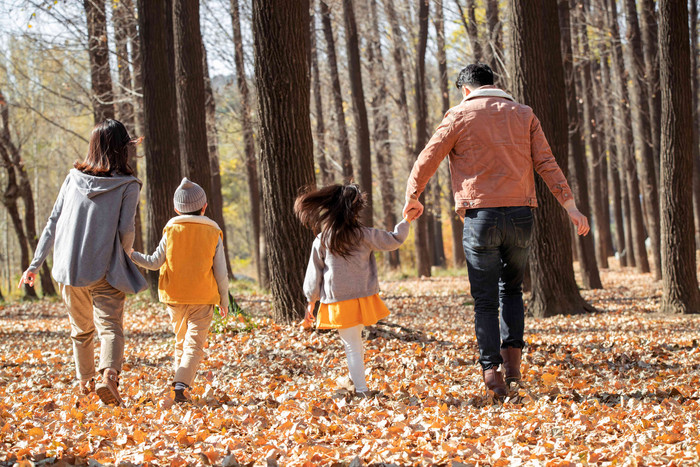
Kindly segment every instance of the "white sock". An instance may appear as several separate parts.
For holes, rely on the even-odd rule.
[[[364,355],[362,337],[363,325],[358,325],[353,327],[344,329],[339,329],[339,334],[345,348],[350,376],[357,392],[363,392],[368,390],[365,377]]]

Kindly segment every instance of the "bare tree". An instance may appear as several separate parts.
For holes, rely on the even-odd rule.
[[[461,19],[467,33],[472,49],[473,58],[475,62],[481,62],[483,57],[482,48],[478,36],[478,31],[476,23],[475,6],[474,0],[466,0],[467,15],[465,16],[464,11],[459,0],[454,0],[460,14]]]
[[[568,164],[566,158],[568,141],[564,71],[560,49],[549,45],[561,43],[556,0],[543,0],[539,2],[521,2],[517,0],[509,0],[512,20],[513,70],[511,74],[514,92],[519,101],[529,104],[539,117],[544,131],[548,138],[557,162],[566,174]],[[550,316],[558,314],[576,314],[591,310],[591,306],[584,301],[577,288],[572,265],[570,229],[563,211],[540,178],[536,176],[536,186],[539,207],[534,212],[534,232],[530,259],[532,286],[532,298],[529,308],[535,316]]]
[[[286,0],[253,0],[253,31],[255,50],[255,71],[260,127],[264,236],[269,249],[268,260],[271,274],[270,282],[273,299],[273,312],[276,320],[287,322],[302,318],[305,310],[305,302],[302,292],[303,273],[308,259],[307,253],[312,241],[312,233],[303,227],[293,213],[293,203],[301,187],[314,185],[313,148],[310,122],[308,65],[309,1],[305,0],[290,2]]]
[[[88,31],[88,50],[90,61],[93,109],[95,124],[109,118],[115,118],[114,99],[110,69],[105,4],[105,0],[84,0],[84,7],[86,15]]]
[[[695,247],[693,235],[692,199],[686,187],[692,183],[692,149],[693,139],[692,92],[688,27],[688,10],[686,2],[659,0],[659,32],[661,111],[661,221],[663,276],[662,283],[663,292],[661,310],[665,312],[700,313],[700,292],[697,279]]]

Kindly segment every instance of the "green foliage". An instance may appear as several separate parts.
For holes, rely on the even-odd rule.
[[[215,306],[214,318],[210,328],[211,332],[216,334],[233,333],[248,332],[259,327],[253,320],[251,315],[241,308],[229,291],[229,309],[226,317],[222,317],[219,305]]]

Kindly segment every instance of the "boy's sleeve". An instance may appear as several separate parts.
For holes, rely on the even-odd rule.
[[[365,239],[372,249],[376,251],[390,251],[398,249],[403,244],[407,237],[409,232],[410,226],[406,220],[403,220],[397,224],[393,232],[389,232],[384,230],[370,228],[365,230]]]
[[[313,303],[320,299],[320,294],[323,278],[323,272],[325,265],[325,256],[322,250],[320,239],[316,238],[313,243],[312,249],[304,281],[303,290],[308,302]]]
[[[225,255],[222,237],[220,235],[216,248],[215,255],[213,261],[213,272],[216,280],[220,298],[220,305],[223,310],[228,310],[229,303],[228,290],[229,281],[228,280],[228,273],[225,259]]]
[[[69,175],[65,180],[61,188],[46,225],[38,242],[33,260],[29,266],[28,270],[35,273],[39,270],[49,253],[54,244],[56,227],[57,223],[62,211],[66,188],[69,181]]]
[[[158,270],[164,263],[166,259],[166,255],[165,253],[167,244],[166,235],[164,234],[155,252],[151,256],[134,251],[131,256],[132,261],[137,265],[148,270]]]

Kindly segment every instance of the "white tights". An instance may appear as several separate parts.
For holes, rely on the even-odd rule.
[[[365,377],[364,355],[362,337],[362,331],[364,326],[361,324],[356,326],[338,330],[341,339],[344,345],[348,363],[349,372],[356,391],[363,392],[368,390]]]

